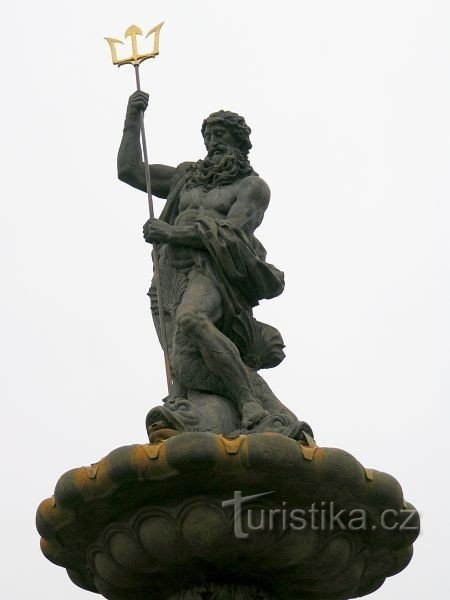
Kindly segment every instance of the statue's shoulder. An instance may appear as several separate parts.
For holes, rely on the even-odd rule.
[[[181,163],[176,167],[175,167],[171,182],[170,191],[172,193],[176,192],[178,193],[183,185],[187,176],[191,170],[195,162],[191,161],[186,161]]]
[[[268,203],[270,196],[270,189],[268,185],[260,176],[256,174],[252,174],[245,177],[238,182],[238,187],[239,193],[249,195],[253,199],[259,200],[262,203]]]
[[[193,161],[187,161],[180,163],[176,168],[176,176],[182,176],[186,174],[195,164],[195,162]]]

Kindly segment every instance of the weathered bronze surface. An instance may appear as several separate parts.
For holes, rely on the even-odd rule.
[[[161,342],[161,322],[165,325],[172,383],[168,397],[148,412],[146,423],[149,444],[118,448],[97,463],[70,471],[59,479],[53,496],[41,503],[36,517],[44,556],[66,569],[72,581],[82,588],[115,600],[345,600],[369,594],[408,565],[419,529],[419,514],[404,499],[400,484],[388,474],[365,468],[349,454],[339,449],[317,447],[310,425],[299,419],[276,397],[258,371],[278,365],[284,358],[282,335],[273,326],[256,321],[251,310],[261,301],[282,294],[284,283],[283,273],[266,261],[266,252],[254,234],[269,203],[270,189],[249,164],[250,130],[242,116],[222,110],[209,116],[201,128],[207,150],[206,159],[174,166],[150,165],[153,193],[167,201],[159,219],[151,218],[144,226],[144,240],[155,245],[154,259],[161,270],[159,300],[153,283],[149,292],[155,327]],[[130,97],[118,159],[119,179],[146,192],[148,177],[141,159],[139,131],[149,96],[140,90]],[[304,516],[302,528],[294,517]]]

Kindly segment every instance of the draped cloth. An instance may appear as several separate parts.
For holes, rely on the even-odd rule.
[[[199,253],[199,257],[194,257],[197,267],[204,271],[216,284],[222,296],[224,313],[222,327],[224,333],[230,332],[235,317],[244,311],[249,311],[258,304],[259,300],[272,298],[282,293],[284,286],[284,278],[283,273],[265,261],[260,255],[265,251],[258,242],[259,257],[255,248],[256,242],[255,238],[251,241],[242,231],[223,220],[217,220],[210,217],[202,217],[197,220],[195,224],[199,236],[206,250],[207,260],[204,253]]]
[[[225,335],[230,336],[236,317],[257,323],[252,316],[252,308],[257,305],[261,299],[268,299],[278,296],[284,290],[284,273],[266,261],[266,252],[263,246],[254,235],[247,235],[237,227],[223,219],[208,217],[199,217],[194,224],[204,249],[191,251],[194,265],[214,282],[222,296],[223,314],[219,327]],[[179,212],[180,194],[184,186],[187,174],[192,163],[183,163],[179,167],[160,219],[173,225]],[[274,328],[258,322],[259,327],[270,328],[270,337],[273,338]],[[283,345],[281,337],[277,331],[279,337],[278,346]],[[163,247],[160,253],[165,254]]]

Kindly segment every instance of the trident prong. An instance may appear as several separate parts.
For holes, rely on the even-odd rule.
[[[123,59],[118,58],[116,45],[119,44],[125,45],[123,41],[113,38],[105,38],[109,45],[113,64],[119,67],[126,64],[139,65],[144,61],[150,58],[153,58],[159,54],[159,40],[161,28],[165,22],[161,22],[156,26],[149,30],[145,37],[146,40],[150,35],[154,34],[154,42],[152,51],[144,54],[139,54],[137,39],[137,35],[142,36],[143,34],[142,30],[137,25],[132,25],[125,30],[124,38],[131,37],[132,55]]]

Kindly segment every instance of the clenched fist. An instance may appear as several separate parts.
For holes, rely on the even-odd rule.
[[[136,119],[141,111],[146,111],[149,101],[149,96],[146,92],[140,91],[135,91],[130,97],[128,102],[127,111],[127,118]]]
[[[163,221],[156,219],[149,219],[145,224],[143,228],[144,238],[146,242],[151,243],[166,243],[170,241],[171,236],[172,226]]]

